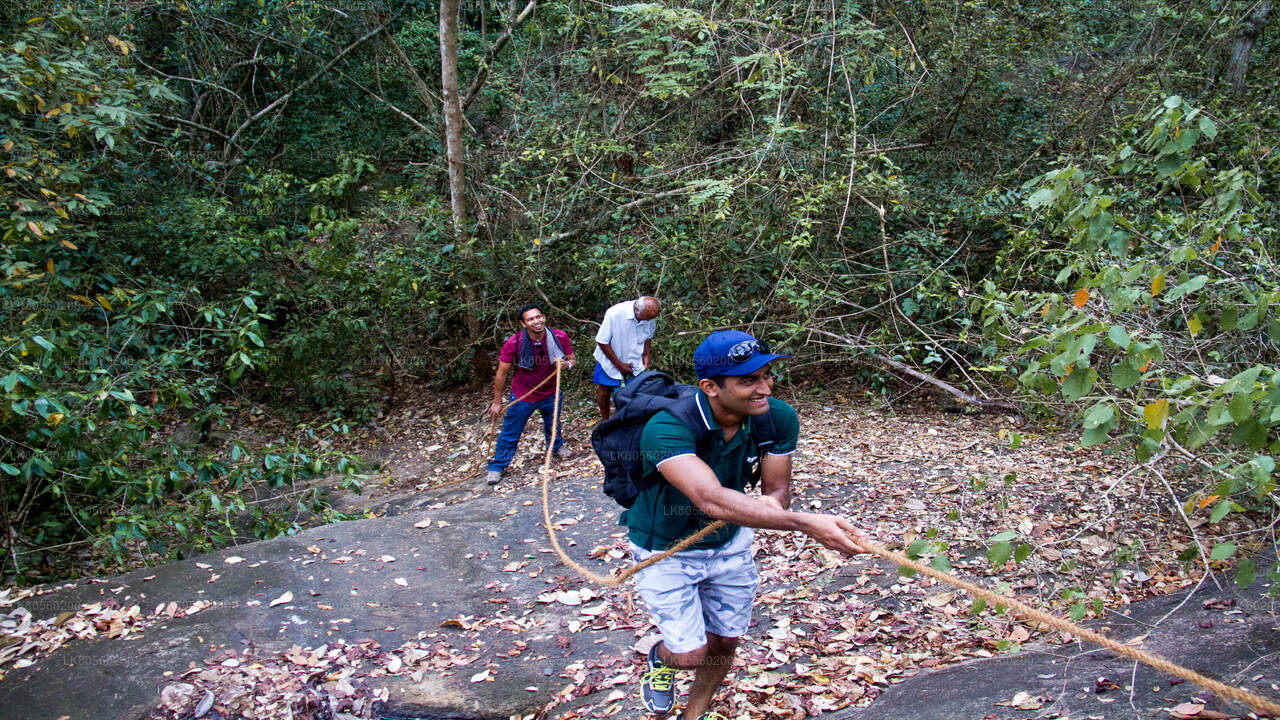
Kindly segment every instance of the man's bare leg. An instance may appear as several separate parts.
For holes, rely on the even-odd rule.
[[[708,643],[702,647],[687,653],[672,653],[663,645],[659,645],[658,654],[664,663],[671,667],[695,670],[694,682],[690,689],[682,717],[686,720],[695,720],[707,710],[714,695],[731,669],[739,639],[707,633]]]
[[[601,420],[605,420],[609,418],[611,414],[611,409],[610,404],[613,389],[607,386],[596,384],[596,397]]]

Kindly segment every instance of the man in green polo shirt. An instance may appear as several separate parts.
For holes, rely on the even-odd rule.
[[[709,439],[699,455],[694,430],[666,410],[653,415],[644,429],[640,446],[646,472],[658,472],[664,480],[641,492],[619,521],[627,527],[633,555],[638,562],[665,550],[717,519],[731,523],[696,545],[638,572],[635,584],[663,638],[649,652],[641,689],[642,705],[653,714],[664,717],[674,709],[674,677],[677,669],[695,669],[695,678],[682,714],[685,720],[722,718],[706,709],[731,668],[739,637],[747,631],[759,578],[752,554],[753,528],[802,531],[829,548],[850,554],[861,551],[852,538],[862,536],[852,524],[838,516],[789,511],[791,456],[797,445],[799,422],[793,407],[771,396],[773,383],[770,362],[791,356],[769,354],[753,336],[741,331],[717,331],[706,338],[693,354],[698,379],[697,409]],[[759,418],[767,413],[774,424],[773,445],[762,454],[757,442]],[[760,468],[760,495],[747,495],[746,487],[757,462]]]

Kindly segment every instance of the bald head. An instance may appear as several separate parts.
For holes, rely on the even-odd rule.
[[[655,319],[660,313],[660,302],[656,297],[648,296],[641,296],[635,301],[634,305],[635,315],[637,320],[645,321]]]

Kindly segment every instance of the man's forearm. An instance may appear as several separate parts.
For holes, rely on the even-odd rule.
[[[790,499],[786,497],[779,497],[775,492],[768,495],[778,500],[782,508],[728,488],[721,488],[695,500],[695,504],[708,516],[733,524],[764,529],[808,531],[807,513],[798,513],[783,509]]]
[[[493,402],[501,404],[503,391],[505,389],[506,381],[506,374],[503,370],[499,369],[495,376],[493,387]]]
[[[609,344],[599,343],[598,344],[604,354],[613,365],[616,368],[623,364],[614,352]]]

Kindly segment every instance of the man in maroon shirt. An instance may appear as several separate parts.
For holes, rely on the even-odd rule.
[[[512,462],[521,435],[535,408],[542,414],[545,438],[550,442],[555,399],[555,381],[549,379],[557,365],[573,368],[574,355],[571,343],[565,331],[547,327],[544,314],[537,305],[527,304],[518,309],[522,330],[507,338],[501,349],[493,386],[493,399],[488,411],[494,421],[501,411],[506,379],[514,367],[509,405],[496,443],[494,456],[488,463],[487,484],[498,485],[506,467]],[[553,453],[559,459],[568,458],[569,454],[557,423]]]

